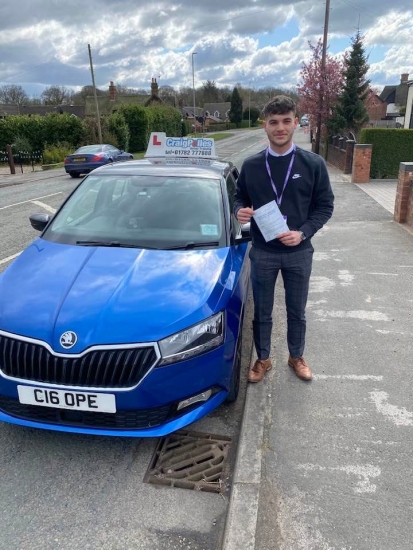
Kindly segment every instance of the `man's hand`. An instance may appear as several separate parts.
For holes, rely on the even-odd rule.
[[[244,224],[250,221],[250,220],[254,214],[254,212],[252,208],[246,207],[248,208],[243,208],[239,209],[237,213],[237,217],[238,221],[242,224]]]
[[[282,243],[287,246],[296,246],[301,243],[302,239],[301,240],[301,235],[299,231],[290,231],[282,233],[276,237]]]

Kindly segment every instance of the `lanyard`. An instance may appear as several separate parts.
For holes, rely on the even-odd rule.
[[[294,147],[292,155],[287,171],[280,197],[277,191],[276,186],[272,178],[271,171],[268,160],[269,151],[267,147],[266,154],[266,166],[270,181],[274,191],[276,198],[277,205],[280,206],[281,204],[284,192],[290,177],[291,172],[295,158],[295,154],[296,150],[295,145]]]

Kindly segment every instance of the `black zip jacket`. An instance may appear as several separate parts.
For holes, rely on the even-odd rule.
[[[253,217],[251,221],[251,232],[253,245],[264,250],[276,252],[290,252],[311,246],[310,238],[331,218],[334,207],[334,197],[331,187],[328,173],[324,160],[318,155],[297,147],[294,160],[289,179],[284,191],[280,208],[283,215],[287,216],[287,224],[290,230],[302,231],[307,238],[296,246],[286,246],[276,239],[266,243]],[[250,207],[256,209],[277,198],[276,197],[266,169],[265,150],[246,159],[243,164],[237,183],[235,196],[234,209],[235,216],[240,208]],[[273,180],[280,197],[291,158],[291,154],[286,156],[278,157],[267,155]]]

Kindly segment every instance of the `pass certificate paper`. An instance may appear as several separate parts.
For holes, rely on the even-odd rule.
[[[275,200],[273,200],[254,211],[254,219],[258,226],[266,242],[273,240],[280,234],[289,230],[288,226]]]

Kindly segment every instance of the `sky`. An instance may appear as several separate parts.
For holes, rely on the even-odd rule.
[[[87,44],[91,47],[96,85],[104,90],[111,82],[134,88],[150,88],[151,77],[156,77],[160,86],[192,86],[192,67],[194,71],[195,88],[212,79],[219,86],[233,86],[237,84],[254,88],[269,86],[288,88],[298,85],[303,61],[308,61],[311,54],[308,41],[315,43],[323,35],[325,0],[154,0],[150,1],[136,0],[16,0],[12,3],[3,1],[0,5],[0,86],[11,84],[21,85],[30,96],[39,96],[44,89],[52,85],[64,86],[78,90],[83,86],[92,84]],[[399,84],[401,73],[408,73],[413,80],[413,0],[400,0],[394,3],[387,0],[331,0],[328,46],[331,54],[340,55],[350,46],[352,38],[360,27],[370,64],[369,77],[373,86],[379,90],[385,85]]]

